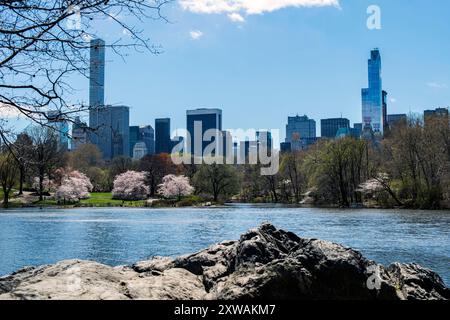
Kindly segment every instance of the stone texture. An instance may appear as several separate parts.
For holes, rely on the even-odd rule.
[[[263,224],[260,228],[251,230],[242,235],[238,241],[226,241],[212,246],[197,253],[176,258],[156,257],[148,261],[142,261],[130,266],[112,267],[93,262],[74,260],[60,262],[54,265],[37,267],[28,267],[8,276],[0,278],[0,299],[173,299],[177,300],[220,299],[226,300],[239,299],[345,299],[358,300],[362,299],[409,300],[450,299],[450,291],[436,273],[414,264],[394,264],[386,268],[365,258],[357,251],[332,243],[315,239],[303,239],[292,233],[279,230],[269,224]]]

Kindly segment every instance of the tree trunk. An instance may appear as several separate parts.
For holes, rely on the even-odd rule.
[[[24,174],[24,167],[22,166],[20,166],[20,171],[19,188],[19,195],[23,195],[23,190]]]
[[[9,207],[9,192],[4,190],[3,206],[5,209]]]
[[[43,175],[40,174],[39,177],[39,201],[43,201],[43,179],[44,181]]]

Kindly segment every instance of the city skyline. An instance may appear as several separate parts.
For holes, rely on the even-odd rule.
[[[378,1],[382,14],[382,30],[368,30],[366,26],[366,10],[371,1],[357,1],[339,1],[341,9],[333,7],[307,8],[287,8],[260,15],[249,15],[244,23],[233,23],[228,17],[193,13],[175,5],[163,13],[175,22],[169,25],[159,22],[152,22],[148,35],[154,44],[163,44],[163,53],[157,56],[132,52],[126,58],[126,63],[111,53],[107,52],[106,93],[106,104],[128,104],[131,108],[131,124],[140,125],[151,123],[157,118],[171,117],[173,129],[185,127],[184,110],[204,107],[222,109],[224,113],[224,127],[245,128],[247,118],[257,113],[254,124],[257,128],[284,128],[286,117],[305,114],[314,119],[345,117],[353,123],[360,123],[360,89],[367,85],[366,61],[371,49],[379,47],[383,55],[384,87],[389,93],[389,108],[391,113],[422,112],[427,109],[448,106],[450,100],[449,75],[444,71],[450,69],[449,62],[445,57],[450,53],[450,44],[431,39],[437,29],[444,35],[449,32],[443,7],[428,6],[418,1],[411,1],[406,5],[390,1]],[[99,24],[98,35],[108,41],[117,30],[109,30],[107,22]],[[87,87],[80,85],[79,101],[87,101]],[[200,30],[203,35],[196,41],[189,36],[191,30]],[[410,50],[418,44],[423,50]],[[276,113],[270,111],[274,108],[278,109]],[[240,117],[231,116],[239,112]],[[320,124],[316,133],[320,135]]]

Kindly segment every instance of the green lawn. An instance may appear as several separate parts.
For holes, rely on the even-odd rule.
[[[127,201],[117,200],[112,198],[112,193],[91,193],[91,197],[89,199],[81,200],[79,204],[81,206],[89,206],[110,207],[108,206],[115,207],[119,206],[132,207],[141,207],[145,206],[146,201]]]

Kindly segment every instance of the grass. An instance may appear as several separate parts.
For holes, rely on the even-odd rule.
[[[121,206],[128,207],[143,207],[146,205],[146,201],[142,200],[136,201],[125,201],[114,199],[112,197],[112,193],[92,193],[90,198],[88,199],[81,200],[78,206],[82,206],[105,207],[117,207]]]

